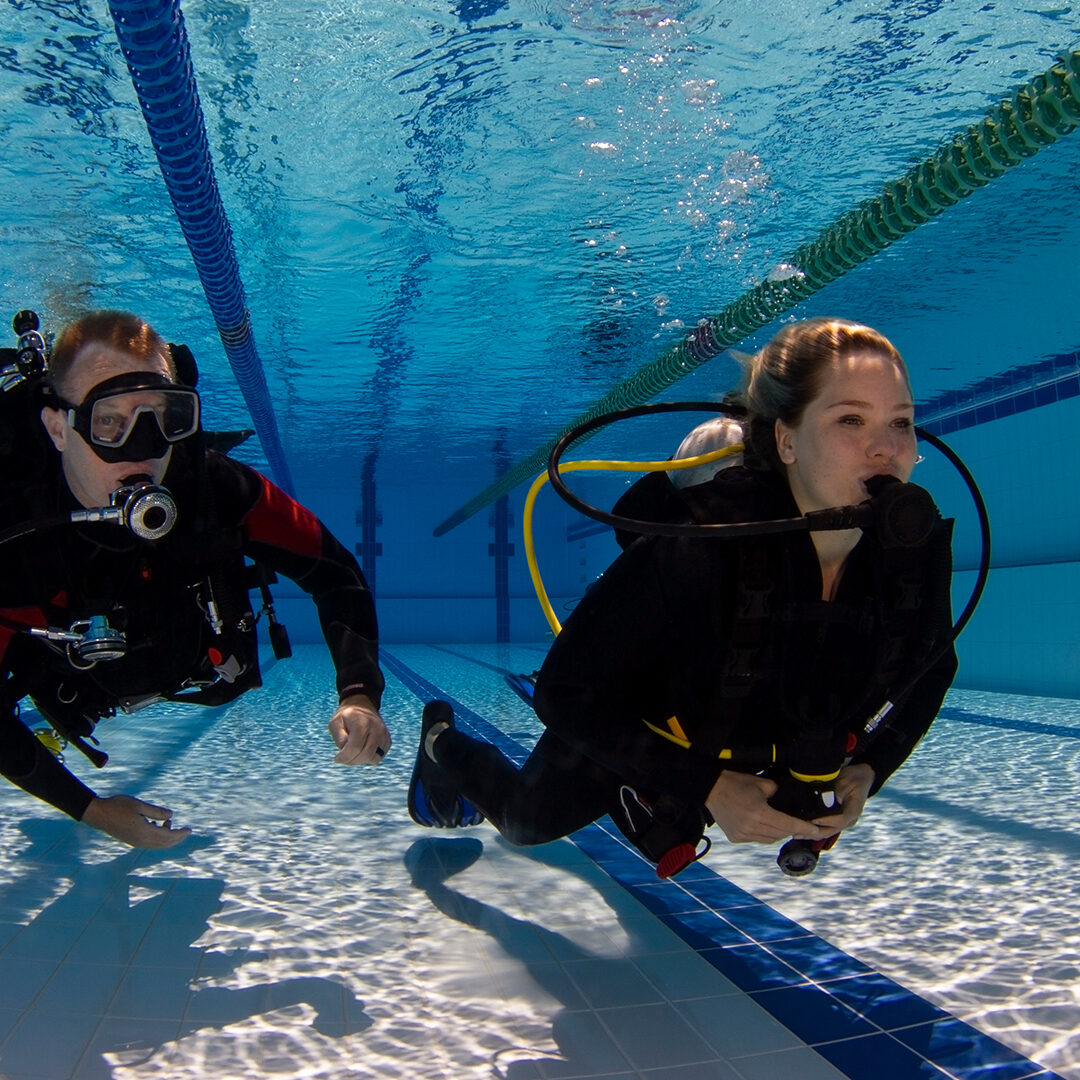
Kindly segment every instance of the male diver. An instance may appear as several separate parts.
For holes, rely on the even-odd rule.
[[[267,587],[281,572],[312,596],[335,668],[338,706],[328,725],[343,764],[379,764],[392,742],[378,708],[384,684],[377,662],[377,624],[372,596],[354,559],[314,515],[254,470],[205,446],[194,365],[186,348],[168,345],[145,321],[125,312],[97,311],[77,320],[59,334],[45,364],[35,319],[1,385],[3,405],[25,444],[1,455],[0,511],[6,530],[0,536],[0,635],[4,680],[0,705],[0,773],[19,787],[90,826],[135,847],[164,848],[179,844],[192,830],[172,825],[173,810],[126,795],[100,796],[66,768],[55,751],[67,741],[100,766],[107,756],[89,744],[100,719],[163,700],[217,705],[261,685],[251,588],[260,589],[277,655],[289,654],[283,627],[276,623]],[[19,701],[29,698],[55,733],[40,739],[19,719]],[[25,421],[30,408],[38,409],[46,440]],[[37,351],[38,373],[22,364]]]

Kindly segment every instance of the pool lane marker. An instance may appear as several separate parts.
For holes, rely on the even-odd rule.
[[[1064,1079],[933,1005],[819,937],[701,864],[694,864],[675,879],[657,880],[654,868],[627,844],[607,817],[567,838],[697,953],[799,1039],[853,1080],[973,1080],[1060,1080]],[[382,648],[379,662],[423,703],[439,698],[450,703],[461,731],[493,743],[519,767],[530,753],[490,722]]]

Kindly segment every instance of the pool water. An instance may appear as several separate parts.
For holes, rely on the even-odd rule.
[[[615,1080],[967,1080],[1080,1079],[1080,933],[1076,926],[1080,704],[1080,474],[1075,435],[1080,419],[1079,134],[1068,135],[739,343],[751,352],[787,319],[834,314],[874,324],[899,345],[912,374],[918,416],[963,456],[986,495],[995,536],[987,595],[958,644],[960,675],[926,741],[810,878],[783,878],[769,849],[722,842],[674,881],[662,882],[604,823],[538,850],[513,850],[487,826],[439,835],[411,823],[404,804],[423,701],[450,697],[463,723],[523,754],[539,728],[503,677],[539,667],[548,637],[523,560],[521,485],[436,539],[433,530],[623,380],[784,266],[792,253],[1078,44],[1076,4],[971,0],[660,0],[461,0],[358,4],[351,0],[184,0],[194,76],[274,416],[297,494],[357,556],[377,598],[394,750],[377,770],[332,765],[332,672],[310,601],[284,580],[275,592],[297,654],[268,668],[265,688],[217,711],[159,706],[102,726],[111,762],[103,778],[72,754],[82,777],[170,806],[196,835],[170,853],[131,852],[3,784],[0,793],[0,1070],[5,1080],[248,1078],[611,1078]],[[206,427],[242,429],[252,424],[170,203],[105,3],[94,0],[14,0],[0,7],[0,321],[33,307],[51,332],[90,307],[132,308],[197,356]],[[545,492],[534,516],[538,560],[561,618],[616,555],[613,539]],[[956,521],[954,610],[966,602],[981,554],[966,491],[932,451],[916,477]],[[610,430],[589,446],[596,456],[666,458],[686,429],[671,425]],[[668,390],[668,397],[715,398],[733,386],[739,366],[724,354]],[[609,507],[621,489],[589,476],[580,489]],[[235,456],[268,470],[266,448],[251,438]]]
[[[953,691],[924,745],[808,879],[785,879],[765,847],[733,847],[719,837],[704,861],[665,883],[604,823],[537,849],[511,849],[488,825],[453,832],[422,830],[408,819],[404,799],[423,702],[436,694],[454,701],[459,721],[514,748],[531,746],[538,723],[502,677],[537,666],[543,645],[412,646],[384,650],[388,684],[384,706],[396,743],[380,768],[336,767],[325,723],[332,709],[330,664],[322,647],[306,646],[269,668],[265,688],[217,711],[159,705],[100,727],[111,786],[169,806],[196,834],[169,853],[132,852],[7,789],[1,791],[0,1067],[6,1080],[244,1077],[560,1077],[860,1080],[864,1077],[1080,1078],[1080,937],[1071,910],[1079,836],[1068,824],[1080,743],[1080,716],[1075,703]],[[975,739],[984,751],[976,761],[965,750]]]

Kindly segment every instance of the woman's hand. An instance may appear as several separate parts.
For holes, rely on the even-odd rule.
[[[814,823],[835,832],[853,826],[858,820],[867,801],[875,776],[873,768],[866,763],[845,766],[841,769],[834,786],[835,795],[840,805],[840,813],[816,819]]]
[[[811,840],[825,839],[837,831],[836,827],[820,827],[814,823],[787,815],[769,805],[768,800],[777,790],[777,785],[771,780],[749,774],[725,770],[720,775],[707,797],[706,806],[716,823],[732,843],[773,843],[792,837]]]
[[[174,828],[171,821],[173,813],[171,809],[157,806],[126,795],[119,795],[105,798],[95,798],[89,805],[81,818],[82,822],[118,840],[137,848],[156,849],[170,848],[180,843],[192,833],[190,827]]]

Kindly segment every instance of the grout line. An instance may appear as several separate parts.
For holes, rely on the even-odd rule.
[[[1027,1072],[1010,1074],[1009,1080],[1038,1077],[1042,1080],[1064,1079],[903,987],[800,926],[700,863],[688,869],[694,876],[680,881],[656,879],[656,886],[676,887],[702,907],[694,912],[668,913],[663,917],[643,902],[642,868],[652,868],[615,831],[598,822],[567,838],[659,920],[680,936],[688,946],[709,962],[743,994],[762,1008],[810,1050],[886,1036],[901,1049],[934,1069],[940,1080],[996,1080],[1005,1074],[1000,1060],[953,1072],[897,1038],[894,1033],[942,1024],[960,1025],[970,1033],[975,1044],[1000,1050],[1018,1067],[1031,1066]],[[782,990],[804,987],[826,996],[830,1009],[842,1009],[873,1027],[875,1031],[809,1043],[790,1028],[769,1006],[767,994]],[[941,1015],[933,1019],[886,1029],[834,996],[827,987],[866,975],[876,975]],[[528,752],[489,721],[431,683],[383,648],[380,652],[380,662],[422,702],[438,698],[449,702],[468,733],[489,740],[519,765]],[[757,941],[700,896],[694,895],[693,882],[697,880],[711,884],[719,882],[748,897],[748,902],[724,910],[735,910],[757,906],[773,912],[798,932],[789,937]],[[763,986],[754,991],[743,989],[707,953],[715,950],[719,958],[728,956],[731,948],[745,949],[751,946],[768,956],[772,961],[791,971],[798,981],[796,985]],[[786,939],[822,942],[836,957],[841,957],[866,970],[823,981],[804,974],[768,947]],[[685,915],[707,912],[717,924],[724,925],[746,938],[746,945],[731,946],[720,939],[705,947],[695,942],[709,937],[708,932],[686,924]],[[624,866],[615,865],[614,859],[600,858],[589,849],[591,842],[575,839],[594,830],[604,834],[604,844],[617,843],[615,853]],[[920,1067],[918,1075],[922,1080],[930,1080]],[[858,1080],[866,1073],[860,1069]]]

